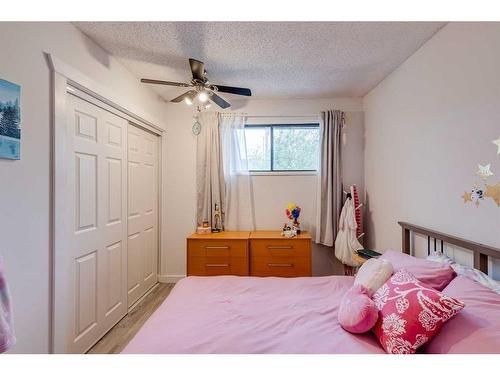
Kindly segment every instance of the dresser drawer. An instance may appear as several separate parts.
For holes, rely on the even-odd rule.
[[[237,257],[212,256],[210,257],[192,257],[188,258],[188,276],[206,276],[229,275],[245,276],[249,275],[247,258]]]
[[[279,257],[283,256],[302,257],[310,257],[311,245],[311,240],[291,239],[251,239],[250,243],[251,253],[251,257]]]
[[[311,276],[311,262],[309,257],[296,257],[283,256],[279,257],[252,257],[251,262],[251,276],[264,276],[287,277]]]
[[[188,246],[188,257],[221,257],[242,258],[246,258],[248,255],[248,240],[234,240],[220,239],[222,240],[209,239],[205,240],[201,239],[188,239],[187,248]]]

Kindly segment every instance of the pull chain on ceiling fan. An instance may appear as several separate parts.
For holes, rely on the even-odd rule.
[[[173,82],[151,79],[141,79],[141,82],[146,83],[180,87],[192,88],[192,89],[170,101],[175,103],[183,101],[188,105],[192,105],[196,100],[202,103],[207,103],[209,100],[213,102],[223,109],[230,107],[230,103],[217,94],[219,92],[229,93],[238,95],[251,96],[251,89],[213,84],[206,78],[207,73],[204,67],[204,62],[189,58],[189,62],[192,74],[192,79],[190,83]]]

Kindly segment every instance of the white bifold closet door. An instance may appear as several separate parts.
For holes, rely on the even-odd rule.
[[[65,218],[63,235],[55,239],[67,245],[55,260],[56,273],[55,352],[84,353],[127,313],[127,136],[128,122],[120,117],[68,93],[66,104],[67,112],[66,151],[57,157],[65,164],[67,175],[61,183],[60,190],[66,198],[60,208]]]
[[[158,136],[129,123],[128,128],[128,244],[128,282],[127,286],[129,307],[139,300],[157,281],[158,251]]]

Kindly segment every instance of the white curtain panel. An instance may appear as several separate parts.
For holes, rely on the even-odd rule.
[[[317,196],[317,207],[316,234],[315,239],[317,243],[329,246],[333,246],[338,230],[339,219],[342,202],[342,184],[341,161],[341,133],[344,122],[345,116],[344,112],[337,110],[321,111],[320,118],[321,146],[320,167]]]
[[[248,168],[245,135],[245,115],[234,113],[220,113],[218,116],[223,165],[223,173],[225,185],[225,191],[223,204],[224,220],[224,230],[255,230],[255,220],[253,196],[252,181]]]
[[[197,195],[197,224],[201,225],[204,220],[208,220],[210,225],[213,225],[215,204],[222,210],[224,210],[223,203],[225,200],[225,186],[222,162],[222,156],[218,118],[217,112],[205,112],[200,114],[199,120],[202,126],[201,131],[197,138],[197,161],[196,165]]]

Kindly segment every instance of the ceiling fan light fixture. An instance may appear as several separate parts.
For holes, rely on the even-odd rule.
[[[209,97],[209,95],[204,91],[200,91],[198,95],[198,100],[203,103],[208,101]]]
[[[236,95],[251,96],[251,90],[247,88],[236,87],[212,84],[209,80],[203,62],[190,58],[189,61],[192,77],[190,83],[166,81],[155,79],[148,79],[142,78],[140,82],[151,84],[157,84],[169,86],[182,87],[190,88],[189,91],[170,100],[170,102],[179,103],[183,101],[190,106],[196,104],[197,109],[209,107],[208,102],[209,100],[214,103],[220,108],[225,109],[231,107],[230,103],[217,94],[220,93],[227,93]]]

